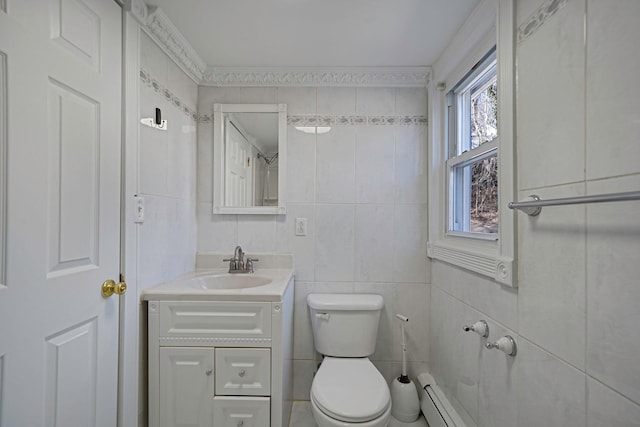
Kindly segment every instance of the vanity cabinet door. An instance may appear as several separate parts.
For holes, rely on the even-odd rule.
[[[160,347],[159,381],[160,389],[160,427],[207,427],[212,425],[213,417],[213,388],[214,348],[166,347]]]

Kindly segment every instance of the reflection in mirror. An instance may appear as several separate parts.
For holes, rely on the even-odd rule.
[[[280,214],[285,213],[284,200],[284,176],[286,157],[286,104],[214,104],[214,213],[251,213]]]

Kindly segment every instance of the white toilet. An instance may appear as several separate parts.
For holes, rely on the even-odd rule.
[[[316,350],[324,356],[323,360],[313,380],[310,396],[313,416],[319,427],[387,427],[390,421],[391,403],[388,383],[368,358],[375,350],[379,319],[383,304],[383,299],[380,295],[366,294],[310,294],[307,298]]]

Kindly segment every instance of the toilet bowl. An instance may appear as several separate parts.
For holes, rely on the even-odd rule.
[[[385,380],[368,358],[345,358],[325,357],[319,369],[314,378],[311,389],[311,404],[314,417],[319,427],[347,427],[351,426],[366,427],[385,427],[389,424],[391,411],[391,402],[389,389]]]
[[[379,317],[383,306],[383,299],[380,295],[366,294],[311,294],[307,297],[316,351],[325,356],[313,380],[310,395],[312,413],[319,427],[388,427],[391,414],[391,402],[389,388],[384,378],[367,357],[374,352],[377,335]]]

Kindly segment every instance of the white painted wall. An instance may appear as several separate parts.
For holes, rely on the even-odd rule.
[[[640,321],[640,288],[637,281],[640,274],[640,202],[621,203],[544,208],[537,219],[518,214],[519,289],[513,290],[441,262],[433,262],[431,305],[431,365],[434,374],[450,395],[456,398],[480,427],[577,426],[640,426],[640,341],[635,327]],[[637,70],[640,66],[640,28],[636,23],[640,10],[638,1],[565,0],[554,15],[542,18],[542,25],[517,44],[517,117],[518,187],[520,200],[533,193],[543,198],[552,198],[637,190],[640,186],[640,114]],[[492,341],[507,333],[517,338],[518,354],[515,359],[483,348],[479,336],[462,332],[461,325],[480,319],[489,321]],[[517,21],[521,31],[528,26],[535,11],[556,2],[535,0],[517,1]]]
[[[296,274],[294,337],[294,400],[307,400],[316,362],[305,297],[309,292],[379,293],[385,297],[385,305],[374,362],[389,381],[401,371],[400,326],[394,316],[398,311],[409,317],[408,357],[412,372],[422,371],[428,363],[430,270],[425,254],[427,225],[426,132],[426,125],[361,125],[335,126],[328,134],[308,135],[288,126],[288,179],[286,216],[245,215],[212,215],[212,125],[210,119],[214,103],[286,103],[290,115],[426,116],[427,97],[425,89],[360,88],[227,88],[199,87],[198,110],[201,117],[198,128],[198,252],[224,252],[230,255],[238,243],[247,252],[294,253]],[[294,236],[294,224],[297,217],[308,218],[308,236]]]

